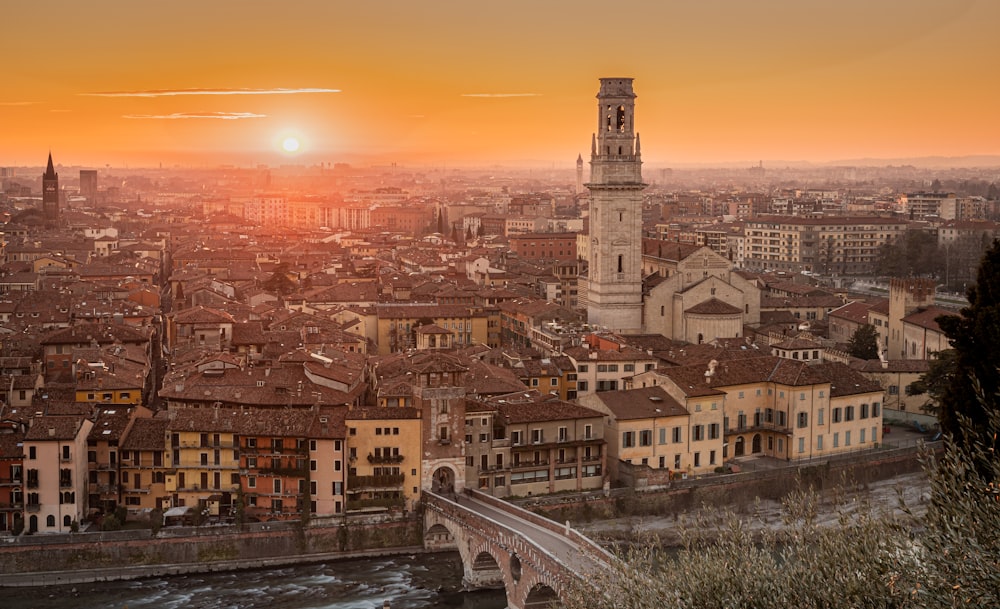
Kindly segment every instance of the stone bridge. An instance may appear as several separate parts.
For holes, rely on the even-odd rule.
[[[427,491],[423,492],[424,518],[424,544],[428,549],[457,549],[461,556],[464,571],[463,582],[467,588],[501,587],[505,589],[509,609],[539,609],[564,600],[569,587],[593,574],[607,570],[615,558],[602,548],[567,525],[563,526],[506,502],[477,491],[466,490],[463,494],[450,498]]]

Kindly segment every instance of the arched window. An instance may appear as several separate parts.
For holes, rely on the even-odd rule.
[[[618,255],[617,262],[617,271],[618,273],[622,273],[624,272],[623,267],[623,255]]]
[[[56,521],[55,516],[53,515],[48,515],[46,519],[46,526],[50,528],[55,527]]]
[[[71,518],[69,515],[65,515],[63,519],[63,526],[68,527],[70,527],[72,522]]]

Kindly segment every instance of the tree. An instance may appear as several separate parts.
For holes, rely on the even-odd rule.
[[[926,394],[929,400],[920,407],[927,413],[937,415],[940,408],[941,401],[951,382],[955,372],[956,354],[954,348],[933,353],[934,358],[929,360],[929,369],[920,378],[906,389],[907,394],[913,396]]]
[[[288,276],[288,263],[280,263],[275,268],[271,276],[261,284],[262,288],[270,292],[283,296],[294,292],[296,287],[294,282]]]
[[[961,310],[960,315],[945,315],[935,319],[955,350],[955,369],[949,384],[941,397],[939,416],[943,432],[952,436],[958,444],[967,445],[978,443],[1000,450],[996,437],[984,436],[981,430],[986,429],[989,417],[1000,408],[997,394],[1000,389],[1000,370],[996,367],[1000,361],[1000,240],[995,240],[984,256],[978,270],[976,283],[967,290],[969,305]],[[968,419],[972,425],[963,426],[962,419]],[[973,437],[965,437],[971,433]]]
[[[852,356],[861,359],[868,360],[877,359],[879,356],[879,343],[877,331],[873,325],[869,324],[865,324],[858,327],[851,337],[848,344],[848,353]]]

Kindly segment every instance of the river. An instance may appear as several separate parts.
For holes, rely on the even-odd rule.
[[[31,588],[9,588],[0,590],[1,606],[6,609],[379,609],[389,599],[392,609],[504,609],[506,602],[503,590],[461,592],[462,564],[458,553],[436,553],[383,558],[367,558],[271,569],[152,578],[139,580]]]

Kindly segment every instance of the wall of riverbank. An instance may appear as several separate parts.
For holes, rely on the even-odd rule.
[[[519,506],[560,522],[589,522],[596,520],[645,515],[656,516],[684,513],[707,505],[728,507],[737,511],[751,507],[758,498],[779,500],[797,489],[810,488],[820,491],[846,485],[865,486],[872,482],[923,471],[916,446],[903,449],[887,449],[856,455],[851,459],[814,460],[774,469],[767,469],[673,481],[666,485],[641,491],[631,488],[616,488],[607,493],[595,492],[578,495],[555,495],[513,500]]]
[[[17,582],[60,583],[122,579],[158,575],[272,566],[294,562],[313,562],[362,555],[382,555],[388,552],[417,551],[422,547],[422,524],[420,518],[412,516],[398,519],[376,518],[350,519],[334,524],[302,527],[300,523],[270,523],[245,527],[201,527],[195,530],[163,529],[155,536],[148,530],[87,534],[21,536],[17,539],[9,538],[0,543],[0,585],[25,585]]]

